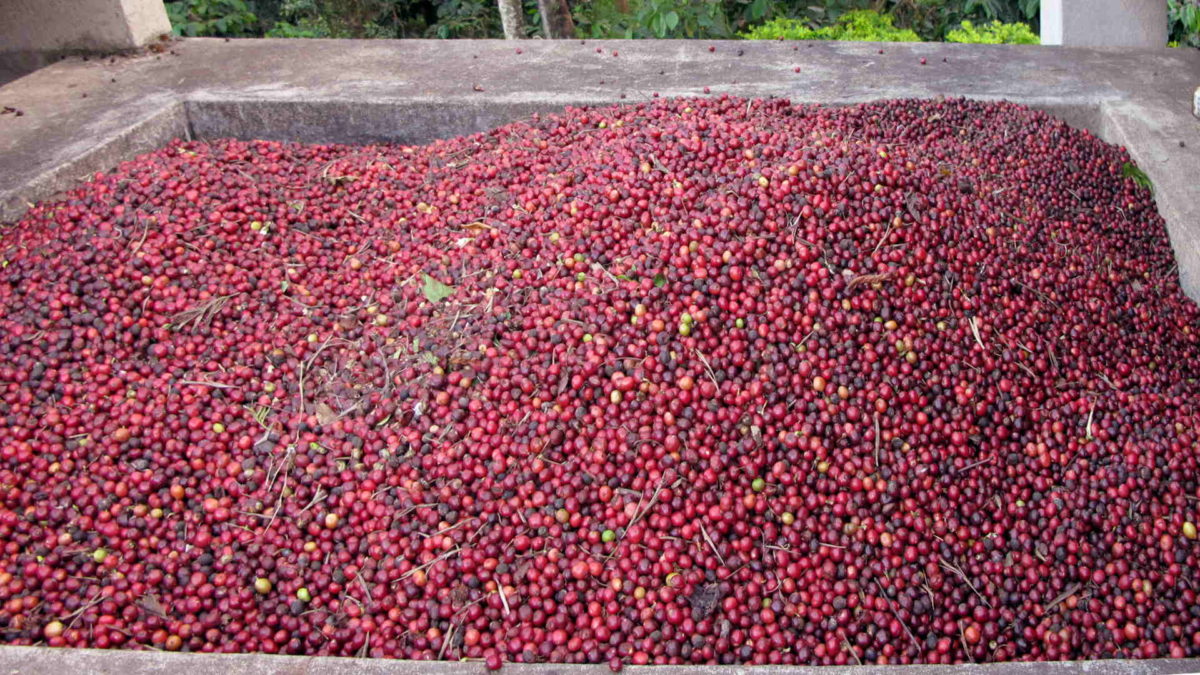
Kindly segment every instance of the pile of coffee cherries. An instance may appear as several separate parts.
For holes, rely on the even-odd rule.
[[[0,231],[0,640],[8,644],[457,660],[629,664],[882,664],[1200,656],[1200,311],[1181,291],[1167,233],[1144,181],[1123,150],[1021,105],[964,100],[890,101],[834,108],[715,96],[606,108],[578,108],[420,147],[310,145],[232,140],[177,142],[100,175]]]

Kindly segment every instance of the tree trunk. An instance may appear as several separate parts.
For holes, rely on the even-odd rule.
[[[505,39],[522,39],[526,38],[525,31],[524,14],[521,0],[498,0],[498,3]]]
[[[538,0],[539,12],[541,16],[543,31],[547,39],[568,39],[574,37],[574,26],[567,0]]]

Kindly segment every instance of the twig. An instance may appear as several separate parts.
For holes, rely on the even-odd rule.
[[[1048,612],[1062,602],[1079,591],[1082,586],[1080,583],[1076,583],[1058,595],[1049,603],[1045,606],[1045,611]]]
[[[970,470],[976,467],[990,462],[994,459],[994,455],[981,460],[972,463],[958,470],[954,471],[955,474],[962,473]]]
[[[851,645],[847,639],[844,634],[839,632],[844,647],[854,658],[856,662],[859,666],[863,665],[861,660],[854,649]]]
[[[873,253],[877,252],[887,239],[890,234],[891,228],[892,230],[892,225],[895,219],[890,219],[883,235],[878,242],[872,252]]]
[[[875,413],[873,416],[874,436],[874,458],[876,467],[876,471],[881,471],[881,466],[880,454],[881,446],[881,429],[880,425],[879,414]]]
[[[457,624],[451,624],[450,628],[447,632],[442,641],[438,656],[438,661],[442,660],[449,645],[452,640]]]
[[[799,555],[801,554],[789,548],[782,547],[773,545],[766,545],[765,543],[764,548],[767,549],[787,553],[795,555]]]
[[[467,523],[471,522],[476,518],[470,517],[457,522],[453,525],[449,526],[431,534],[418,533],[418,535],[427,538],[440,535],[451,531]]]
[[[660,480],[650,500],[643,509],[640,509],[631,520],[629,524],[625,529],[625,532],[627,532],[654,506],[658,499],[664,483]]]
[[[305,413],[306,409],[304,385],[306,373],[305,372],[306,368],[311,368],[314,363],[316,358],[322,353],[333,337],[332,334],[325,339],[321,345],[307,361],[301,361],[299,372],[299,390],[300,406],[299,410],[301,414]]]
[[[1091,439],[1093,438],[1092,429],[1094,413],[1096,408],[1096,401],[1093,399],[1090,411],[1087,419],[1086,426],[1086,438]]]
[[[203,381],[191,380],[180,380],[179,384],[211,387],[223,389],[236,389],[241,387],[233,385]]]
[[[971,316],[968,321],[975,339],[981,349],[986,352],[986,349],[982,341],[976,318]]]
[[[366,584],[360,571],[360,573],[355,574],[355,578],[363,589],[366,596],[367,600],[373,603],[373,597],[368,586]]]
[[[974,657],[971,655],[969,647],[965,639],[965,635],[961,620],[959,620],[958,625],[960,633],[960,640],[963,648],[969,660],[973,663],[975,663]]]
[[[980,599],[988,608],[993,607],[990,603],[976,588],[971,582],[963,570],[956,565],[951,564],[943,558],[939,557],[939,562],[944,568],[954,572]]]
[[[143,224],[143,231],[141,237],[134,247],[131,255],[136,256],[140,251],[143,244],[147,237],[149,228],[149,224]]]
[[[701,360],[707,371],[707,373],[713,384],[719,388],[719,384],[715,376],[715,374],[709,362],[703,353],[698,349],[693,350]]]
[[[329,494],[324,492],[322,487],[319,485],[313,497],[310,501],[299,513],[303,514],[318,503],[325,500]]]
[[[437,563],[456,555],[461,550],[456,548],[440,555],[427,563],[426,563],[406,572],[399,577],[398,580],[403,580],[414,574],[418,571],[422,571]]]
[[[726,565],[724,560],[707,531],[703,523],[700,523],[700,527],[703,537],[715,555],[716,555],[722,566]]]
[[[195,306],[174,315],[171,323],[181,329],[191,323],[193,328],[200,325],[208,324],[221,310],[228,301],[241,293],[235,293],[230,295],[216,296]]]
[[[76,610],[68,614],[57,619],[60,622],[69,619],[73,619],[77,617],[87,610],[103,601],[101,597],[101,593],[97,592],[89,601]]]
[[[504,589],[502,582],[497,584],[497,589],[500,596],[504,611],[505,616],[511,615],[511,612]]]
[[[880,583],[877,577],[874,577],[873,580],[887,604],[889,609],[900,623],[919,653],[921,651],[921,647],[914,635],[906,623],[900,616],[894,607],[891,600]]]

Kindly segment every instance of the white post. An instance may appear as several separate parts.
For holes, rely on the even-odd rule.
[[[23,52],[58,53],[77,51],[114,51],[139,47],[171,29],[162,0],[4,0],[0,5],[0,53]]]
[[[0,0],[0,84],[42,67],[60,55],[81,52],[114,52],[140,47],[172,30],[162,0]]]
[[[1167,9],[1165,0],[1041,0],[1041,32],[1042,44],[1078,47],[1161,48],[1167,45]]]

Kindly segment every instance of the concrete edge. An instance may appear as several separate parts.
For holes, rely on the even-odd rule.
[[[610,99],[582,97],[550,101],[538,97],[478,100],[412,97],[387,101],[355,101],[342,98],[306,98],[302,100],[201,91],[185,97],[183,103],[195,138],[223,138],[283,140],[324,143],[366,143],[383,141],[405,143],[428,142],[429,138],[406,133],[405,119],[411,116],[422,116],[426,124],[421,128],[427,132],[432,119],[436,137],[443,138],[487,129],[524,118],[536,112],[551,113],[568,106],[614,105]],[[1074,126],[1102,136],[1104,126],[1103,99],[1015,98],[962,94],[974,100],[1014,102],[1050,113]],[[820,104],[832,106],[852,105],[878,99],[847,98],[843,100],[825,100]],[[336,137],[329,134],[329,116],[339,117]],[[791,98],[795,103],[812,103],[798,98]],[[698,91],[679,95],[703,95]]]
[[[25,675],[59,675],[63,673],[82,675],[173,675],[184,672],[194,675],[308,675],[459,675],[487,672],[481,661],[426,661],[250,654],[198,654],[142,651],[0,646],[0,669]],[[1066,662],[1012,662],[967,665],[970,671],[986,675],[1177,675],[1200,672],[1200,659],[1181,660],[1155,659]],[[623,672],[648,675],[885,675],[900,671],[907,675],[949,675],[962,672],[963,665],[860,666],[803,666],[690,665],[686,666],[627,666]],[[510,675],[600,675],[611,672],[606,664],[513,664],[505,664],[501,672]]]
[[[1123,146],[1140,169],[1146,173],[1154,187],[1154,198],[1159,214],[1164,220],[1175,260],[1179,283],[1185,294],[1193,298],[1200,297],[1200,240],[1195,232],[1195,224],[1187,221],[1188,201],[1192,196],[1186,187],[1195,185],[1200,172],[1200,154],[1194,152],[1171,165],[1162,158],[1172,156],[1166,151],[1165,144],[1178,142],[1151,120],[1146,119],[1148,110],[1143,106],[1128,110],[1128,104],[1120,101],[1107,101],[1100,104],[1101,128],[1098,134],[1107,142]]]
[[[158,148],[175,138],[189,137],[190,132],[185,108],[177,98],[173,97],[139,117],[135,117],[123,128],[107,137],[98,139],[69,156],[65,157],[51,169],[34,176],[24,184],[0,190],[0,222],[18,219],[34,201],[43,200],[76,186],[97,171],[106,171],[136,156]],[[129,111],[117,111],[125,115]]]
[[[391,101],[364,101],[324,98],[298,100],[204,91],[184,96],[175,96],[140,116],[135,116],[116,133],[95,140],[23,184],[0,190],[0,223],[18,220],[32,202],[47,199],[73,187],[96,171],[106,171],[138,155],[155,150],[175,138],[224,138],[283,140],[314,143],[428,142],[428,126],[420,137],[410,133],[407,121],[415,117],[435,120],[434,136],[443,138],[492,128],[539,113],[551,113],[567,106],[612,105],[610,100],[586,97],[549,101],[532,98],[512,101],[474,100],[447,101],[435,98],[410,98]],[[1076,127],[1088,129],[1104,137],[1109,125],[1101,109],[1104,101],[969,96],[979,100],[1008,100],[1052,113]],[[333,138],[329,133],[328,117],[338,115],[340,132]],[[865,101],[854,99],[823,102],[827,105],[851,105]],[[131,111],[119,110],[118,115],[127,115]]]

